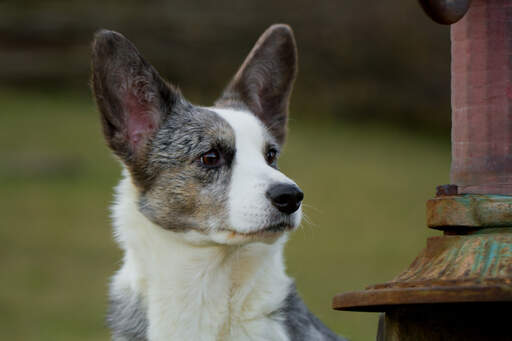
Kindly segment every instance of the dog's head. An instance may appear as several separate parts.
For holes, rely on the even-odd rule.
[[[108,31],[98,31],[93,44],[92,85],[101,116],[104,134],[109,146],[125,165],[138,192],[138,209],[151,221],[162,228],[177,232],[189,232],[219,243],[235,243],[273,238],[300,225],[302,193],[295,183],[277,169],[277,159],[286,135],[289,98],[297,68],[296,47],[291,29],[285,25],[273,25],[262,35],[214,107],[200,107],[188,103],[176,88],[164,81],[153,67],[144,60],[132,43],[119,33]]]

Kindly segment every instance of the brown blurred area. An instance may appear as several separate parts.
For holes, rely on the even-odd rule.
[[[86,92],[89,67],[89,45],[96,29],[107,28],[121,32],[134,42],[150,62],[168,79],[179,86],[194,101],[212,102],[234,72],[261,32],[272,23],[283,22],[293,26],[299,48],[300,70],[292,103],[292,112],[323,115],[363,122],[373,121],[390,123],[412,128],[447,133],[449,126],[449,36],[448,28],[433,23],[423,14],[417,2],[406,0],[384,1],[333,0],[229,1],[225,0],[211,1],[41,1],[30,0],[21,2],[4,2],[0,4],[0,85],[45,88],[74,88]]]

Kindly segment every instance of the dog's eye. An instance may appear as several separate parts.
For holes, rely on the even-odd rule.
[[[270,148],[266,153],[265,158],[268,164],[271,165],[276,161],[277,154],[277,150],[273,148]]]
[[[204,154],[200,156],[200,162],[205,166],[209,168],[213,168],[218,167],[222,165],[222,158],[218,150],[216,149],[211,149],[211,150]]]

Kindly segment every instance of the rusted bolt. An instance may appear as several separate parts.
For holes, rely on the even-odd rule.
[[[445,185],[441,185],[436,187],[436,196],[448,196],[457,195],[458,193],[458,186],[454,184],[447,184]]]
[[[438,23],[448,25],[452,24],[460,20],[465,14],[469,8],[472,0],[419,0],[420,5],[428,16],[433,20]]]

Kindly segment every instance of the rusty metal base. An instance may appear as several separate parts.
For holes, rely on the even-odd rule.
[[[426,249],[417,257],[408,269],[389,282],[368,287],[366,290],[346,293],[336,295],[333,300],[333,308],[339,310],[364,311],[379,312],[388,311],[400,305],[416,305],[438,303],[496,302],[512,302],[512,228],[492,228],[480,230],[466,235],[447,235],[428,238]]]
[[[509,324],[510,318],[506,312],[510,310],[510,303],[464,303],[455,305],[445,304],[414,306],[409,306],[391,309],[382,316],[379,326],[377,341],[482,341],[486,340],[501,341],[507,341],[512,340],[512,332]]]

